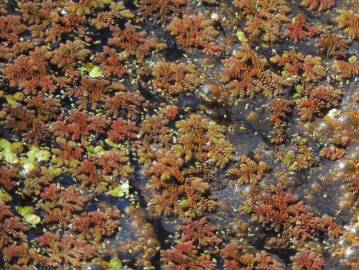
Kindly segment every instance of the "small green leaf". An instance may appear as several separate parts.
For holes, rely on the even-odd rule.
[[[64,171],[60,168],[49,168],[49,170],[50,174],[54,176],[55,177],[59,177],[63,172]]]
[[[25,97],[23,93],[21,92],[16,92],[13,96],[14,100],[18,101],[22,101],[24,98]]]
[[[37,161],[45,161],[49,160],[49,159],[51,156],[51,152],[47,150],[40,150],[36,153],[36,157]]]
[[[98,0],[99,2],[105,5],[109,5],[111,2],[111,0]]]
[[[9,148],[11,145],[9,141],[3,138],[1,138],[0,141],[0,148],[5,149]]]
[[[17,213],[23,217],[33,214],[33,207],[31,206],[17,206],[16,209]]]
[[[40,223],[41,221],[40,217],[34,214],[33,215],[34,209],[32,206],[17,206],[16,209],[17,213],[21,216],[23,217],[24,221],[31,225],[35,225]]]
[[[114,258],[112,258],[109,262],[106,268],[106,270],[118,270],[122,269],[122,264],[121,260],[116,257]]]
[[[129,193],[129,189],[130,187],[128,181],[127,181],[123,183],[115,187],[115,188],[108,191],[108,194],[115,197],[122,197]]]
[[[92,145],[90,145],[87,147],[87,151],[90,153],[94,153],[95,151],[95,147]]]
[[[9,105],[15,105],[17,103],[13,96],[9,95],[5,95],[6,100]]]
[[[93,150],[95,154],[100,154],[104,153],[104,151],[103,147],[99,146],[96,146],[96,148],[95,146]]]
[[[93,78],[97,78],[102,76],[102,71],[100,67],[98,66],[94,66],[89,73],[89,76]]]
[[[180,207],[184,210],[189,208],[190,206],[189,201],[185,199],[180,202]]]
[[[38,216],[33,214],[25,217],[24,218],[25,222],[26,222],[32,225],[36,225],[40,223],[41,222],[41,218]]]
[[[354,55],[352,56],[348,59],[350,63],[353,63],[357,62],[358,58],[358,57]]]
[[[17,157],[15,153],[8,151],[4,151],[3,154],[2,154],[6,161],[11,164],[15,164],[18,163],[19,159]]]
[[[237,31],[236,34],[238,40],[242,42],[248,42],[248,39],[243,31]]]
[[[8,202],[12,201],[12,198],[10,194],[2,188],[0,188],[0,201]]]

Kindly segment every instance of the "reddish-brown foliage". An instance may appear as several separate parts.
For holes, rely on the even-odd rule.
[[[310,10],[312,10],[316,9],[320,11],[324,11],[331,8],[335,6],[336,2],[336,0],[303,0],[300,4]]]
[[[205,53],[209,55],[218,54],[222,49],[214,42],[219,33],[212,25],[212,21],[206,18],[204,14],[198,13],[197,15],[189,16],[185,14],[182,19],[175,17],[170,23],[166,29],[175,37],[178,44],[186,48],[191,47],[195,47],[201,49]]]
[[[3,72],[11,87],[18,87],[22,89],[26,95],[27,94],[35,93],[39,91],[46,92],[53,90],[55,88],[52,76],[48,74],[48,63],[44,58],[42,50],[38,50],[27,56],[22,55],[15,59],[15,61],[7,66],[3,71]]]
[[[160,62],[154,67],[153,72],[154,79],[153,82],[153,86],[156,90],[157,88],[169,93],[171,95],[176,95],[188,92],[194,92],[199,85],[201,84],[201,80],[197,73],[195,64],[191,64],[179,63],[180,64],[165,62]]]
[[[216,234],[216,227],[209,223],[207,219],[204,217],[198,220],[194,220],[188,219],[184,220],[180,228],[181,233],[181,241],[184,242],[190,241],[194,244],[203,247],[219,245],[222,241]]]
[[[113,97],[112,96],[106,104],[107,112],[115,118],[117,118],[121,115],[122,117],[126,117],[131,120],[136,120],[140,112],[142,107],[146,106],[144,97],[138,92],[131,92],[129,91],[125,92],[117,92]]]
[[[340,29],[344,29],[344,32],[354,39],[359,39],[359,15],[350,10],[339,10],[340,15],[336,18],[336,20]]]
[[[244,269],[261,270],[284,270],[285,266],[272,256],[266,252],[262,251],[255,253],[255,251],[246,246],[242,244],[238,244],[233,242],[228,244],[223,248],[222,252],[224,259],[224,270],[240,270]]]
[[[305,82],[316,82],[325,77],[326,73],[325,69],[322,64],[321,59],[322,58],[310,55],[308,55],[304,58],[304,62],[302,66],[303,72],[302,77],[302,81]]]
[[[20,218],[16,217],[12,212],[8,206],[6,206],[4,202],[0,201],[0,248],[2,251],[5,246],[11,245],[17,242],[27,242],[27,236],[25,233],[30,229],[21,222]]]
[[[29,252],[29,247],[27,243],[18,244],[14,243],[13,244],[3,249],[3,254],[6,267],[10,265],[16,269],[20,269],[31,270],[27,266],[30,261]]]
[[[133,139],[135,138],[138,131],[138,128],[134,122],[124,120],[123,118],[119,118],[113,122],[111,126],[111,130],[108,132],[108,136],[111,141],[118,143],[125,141],[123,140]]]
[[[173,215],[182,216],[184,215],[189,217],[201,215],[206,212],[212,212],[216,207],[216,203],[213,197],[207,197],[202,188],[195,187],[190,183],[179,185],[172,183],[166,183],[157,179],[151,179],[150,187],[157,191],[157,193],[153,198],[152,203],[151,201],[152,212],[157,215],[162,215],[169,216]]]
[[[269,225],[273,228],[280,231],[289,236],[299,240],[305,240],[326,233],[332,234],[334,237],[340,235],[340,227],[327,217],[315,217],[296,196],[277,187],[274,191],[261,193],[259,197],[254,201],[253,214],[263,223]]]
[[[184,162],[182,158],[178,156],[172,151],[161,151],[161,156],[154,162],[150,168],[149,167],[148,173],[152,175],[152,178],[157,178],[161,180],[162,181],[166,181],[175,180],[179,182],[183,182],[184,181],[184,177],[181,171],[181,169],[184,164]]]
[[[50,133],[49,125],[45,124],[45,123],[38,119],[35,119],[32,124],[32,128],[25,134],[25,140],[35,145],[38,145],[44,142],[47,142],[51,136],[51,131]]]
[[[59,158],[64,161],[79,160],[80,160],[83,155],[84,150],[82,148],[75,146],[77,145],[70,144],[65,141],[60,140],[60,148],[58,149],[54,149],[53,152],[59,155]]]
[[[285,33],[287,36],[295,42],[304,41],[308,39],[308,37],[312,37],[317,35],[321,33],[322,29],[318,27],[314,26],[310,24],[305,21],[305,16],[304,14],[301,14],[297,15],[292,23],[288,23],[286,26],[287,31]]]
[[[90,105],[92,109],[95,109],[98,103],[101,102],[105,102],[106,100],[105,92],[108,90],[108,86],[110,85],[110,82],[106,80],[102,80],[94,79],[87,77],[82,77],[80,86],[72,92],[79,98],[80,108],[84,108],[85,109]]]
[[[236,52],[235,56],[222,60],[224,66],[224,70],[221,76],[221,80],[225,83],[225,87],[230,91],[230,95],[234,98],[241,97],[239,98],[249,97],[253,98],[258,93],[263,93],[265,96],[270,97],[281,94],[284,83],[282,79],[278,76],[269,70],[266,70],[268,63],[266,59],[255,52],[247,43],[243,43],[241,47],[240,51]]]
[[[61,190],[56,184],[52,184],[49,186],[45,187],[41,195],[44,201],[39,204],[40,207],[47,212],[43,219],[45,223],[55,224],[61,227],[64,227],[69,224],[74,214],[82,212],[86,203],[90,199],[84,195],[81,195],[74,186],[70,186],[63,190]]]
[[[107,126],[107,122],[105,118],[95,116],[91,117],[88,113],[76,111],[72,111],[65,119],[65,121],[58,121],[53,124],[53,129],[56,136],[60,136],[70,138],[73,140],[78,140],[82,137],[89,135],[91,131],[98,135],[104,134]]]
[[[21,23],[21,17],[19,16],[9,15],[7,16],[0,16],[0,40],[9,41],[9,42],[14,43],[18,42],[21,34],[26,30],[26,26]]]
[[[322,66],[321,58],[316,56],[308,55],[304,57],[301,53],[297,53],[293,51],[285,53],[281,55],[277,55],[271,58],[271,61],[279,66],[283,67],[282,76],[287,79],[289,79],[293,76],[297,75],[301,75],[301,81],[304,83],[318,82],[317,81],[324,78],[326,74],[325,68]]]
[[[313,89],[310,93],[308,98],[303,98],[298,100],[297,102],[300,112],[301,119],[305,121],[309,121],[313,120],[314,116],[321,116],[325,112],[330,109],[334,108],[338,106],[341,100],[342,92],[330,86],[320,86]]]
[[[128,73],[128,71],[124,64],[124,62],[129,58],[119,53],[118,54],[116,50],[107,46],[104,46],[103,50],[104,51],[96,54],[96,59],[100,64],[102,68],[103,73],[107,76],[115,76],[119,78],[121,78]]]
[[[270,57],[271,63],[272,62],[282,67],[283,67],[283,71],[284,71],[290,75],[298,75],[301,70],[302,70],[302,66],[304,61],[304,56],[300,53],[298,53],[294,51],[288,51],[290,52],[286,52],[281,55],[277,55],[271,58]]]
[[[164,113],[166,117],[170,120],[174,120],[177,116],[179,111],[179,108],[177,106],[173,105],[167,105],[164,109]]]
[[[139,10],[142,15],[146,18],[153,18],[153,17],[162,21],[164,20],[172,13],[178,12],[180,10],[181,6],[184,6],[187,2],[187,0],[161,0],[157,1],[147,0],[142,0],[140,3]]]
[[[320,152],[320,156],[331,160],[337,160],[343,158],[345,155],[345,150],[335,147],[331,146],[333,147],[326,147],[322,148]]]
[[[1,166],[0,169],[0,184],[8,190],[11,190],[15,188],[17,184],[17,180],[18,173],[17,169],[3,166]]]
[[[112,175],[116,177],[121,176],[126,176],[128,171],[125,170],[126,166],[127,161],[128,163],[128,158],[126,154],[122,152],[112,150],[114,151],[109,151],[101,154],[96,160],[96,163],[102,168],[103,174],[108,175]]]
[[[98,248],[95,246],[88,243],[84,240],[78,239],[73,235],[66,233],[61,236],[50,232],[46,232],[45,234],[35,239],[44,250],[45,250],[48,255],[47,260],[47,264],[54,267],[63,267],[67,265],[71,267],[77,268],[81,266],[81,262],[88,261],[94,258],[98,254],[97,252]]]
[[[18,132],[25,132],[31,129],[34,119],[35,119],[34,112],[27,109],[23,106],[19,104],[17,104],[13,106],[5,106],[4,110],[8,113],[5,120],[4,127],[17,133]]]
[[[94,211],[86,213],[78,217],[75,217],[72,222],[74,230],[80,233],[82,237],[87,239],[97,241],[95,242],[101,241],[102,238],[111,236],[118,230],[120,222],[119,223],[120,211],[117,209],[102,205],[98,211]]]
[[[337,60],[339,61],[335,61],[335,67],[339,75],[342,79],[349,79],[355,76],[359,75],[359,62],[353,62],[353,63],[345,61]]]
[[[284,99],[278,99],[274,100],[270,103],[269,110],[271,114],[271,120],[274,126],[274,133],[271,138],[271,142],[275,144],[281,144],[285,142],[286,140],[286,134],[285,136],[287,123],[286,122],[288,119],[293,110],[292,109],[292,102],[288,100]]]
[[[285,1],[281,0],[271,1],[267,1],[259,0],[261,1],[243,0],[234,0],[233,4],[235,7],[240,9],[241,13],[245,15],[246,22],[244,30],[248,33],[250,41],[257,41],[260,39],[266,42],[272,43],[278,40],[280,37],[281,28],[283,24],[289,22],[287,15],[291,10]]]
[[[181,242],[176,245],[176,247],[170,250],[164,251],[161,254],[161,259],[163,266],[165,270],[212,270],[216,269],[216,265],[211,259],[209,255],[204,253],[199,253],[198,251],[191,241]]]
[[[323,270],[324,268],[324,260],[322,255],[318,252],[314,250],[307,249],[303,249],[295,254],[295,256],[291,257],[291,259],[293,263],[292,269],[295,270]]]
[[[264,176],[270,169],[270,166],[265,162],[261,161],[257,162],[248,157],[244,156],[240,156],[240,165],[236,167],[231,168],[229,171],[230,174],[236,177],[238,177],[238,182],[241,184],[257,184]]]
[[[114,37],[108,40],[108,45],[114,46],[127,52],[131,55],[136,57],[141,60],[142,60],[151,53],[151,51],[157,48],[159,44],[156,39],[146,39],[147,34],[145,31],[139,32],[136,31],[133,25],[129,24],[126,24],[125,28],[121,29],[117,27],[111,27],[111,31]]]
[[[37,38],[46,43],[50,43],[58,41],[65,35],[74,32],[83,33],[84,29],[81,25],[82,21],[80,17],[75,14],[69,12],[66,14],[60,14],[63,3],[50,1],[46,1],[42,3],[32,2],[26,1],[18,4],[22,15],[22,19],[30,26],[28,28],[33,38]]]
[[[272,122],[275,126],[280,124],[288,119],[289,115],[292,113],[291,102],[285,99],[275,99],[277,100],[273,100],[270,104],[269,109],[271,113],[271,120]]]
[[[67,39],[66,43],[61,43],[60,47],[55,50],[51,52],[51,63],[56,65],[59,68],[63,69],[69,76],[72,72],[77,65],[78,65],[78,61],[83,61],[90,55],[91,51],[85,48],[84,44],[79,40],[71,41]]]
[[[233,146],[224,138],[224,128],[213,122],[209,121],[204,117],[198,114],[194,114],[188,119],[179,121],[175,124],[179,132],[178,142],[182,145],[185,156],[185,161],[196,160],[200,162],[213,162],[216,166],[223,167],[231,161],[233,152]]]
[[[76,173],[78,179],[81,181],[82,185],[87,186],[94,187],[94,188],[98,186],[99,184],[103,179],[100,175],[98,171],[95,163],[89,160],[85,160],[83,161],[82,161],[79,167],[75,169],[75,175]]]
[[[46,97],[42,94],[41,93],[36,96],[30,98],[26,100],[27,106],[29,109],[34,110],[37,119],[41,120],[45,123],[48,121],[55,120],[58,116],[59,110],[60,112],[61,103],[59,99],[50,97]]]
[[[48,30],[47,30],[45,41],[48,42],[55,42],[60,40],[64,35],[69,34],[76,31],[80,34],[83,30],[81,25],[84,22],[81,17],[77,16],[76,14],[70,13],[63,15],[59,11],[55,12],[51,12],[50,16],[50,20],[47,20],[48,23],[50,21],[51,25],[50,25]],[[34,30],[34,27],[32,27],[32,30]]]
[[[321,35],[319,39],[318,40],[318,45],[320,49],[321,53],[322,53],[328,57],[341,58],[345,58],[347,55],[347,51],[348,47],[351,43],[351,41],[343,39],[344,38],[339,35],[334,33],[328,33]]]

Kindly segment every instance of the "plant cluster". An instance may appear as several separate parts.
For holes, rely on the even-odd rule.
[[[74,0],[10,1],[0,2],[0,268],[5,270],[56,269],[175,269],[239,269],[254,270],[311,269],[320,270],[332,262],[357,269],[358,262],[352,259],[354,251],[345,245],[359,246],[358,242],[346,225],[356,222],[359,205],[359,173],[358,157],[359,117],[356,111],[358,100],[356,78],[359,73],[359,64],[355,54],[359,30],[357,1],[313,0],[292,1],[278,0],[189,1],[185,0],[132,1],[110,0]],[[327,201],[334,209],[322,208]]]

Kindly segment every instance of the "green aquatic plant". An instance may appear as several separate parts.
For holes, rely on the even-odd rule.
[[[41,222],[41,218],[38,216],[34,214],[34,208],[31,206],[17,206],[16,209],[17,213],[23,218],[25,222],[31,225],[36,225],[40,223]]]
[[[2,188],[0,188],[0,201],[7,202],[8,202],[12,201],[12,197],[11,196],[7,191]]]
[[[0,141],[0,150],[1,148],[0,155],[0,160],[4,160],[10,164],[15,164],[19,162],[19,157],[18,159],[17,154],[21,153],[23,149],[23,144],[19,142],[10,143],[9,141],[3,138],[1,138]]]
[[[239,41],[244,42],[248,42],[248,39],[246,35],[243,31],[238,30],[236,33],[236,36]]]
[[[95,64],[90,62],[91,63],[86,63],[82,65],[79,69],[82,75],[88,75],[92,78],[98,78],[103,76],[103,73],[101,67],[96,65]]]
[[[112,189],[108,191],[108,194],[115,197],[123,197],[129,194],[129,192],[130,186],[128,181],[125,181]]]
[[[13,105],[17,104],[18,102],[23,100],[25,96],[22,92],[16,92],[15,94],[11,95],[5,95],[5,98],[8,104],[12,106]]]
[[[41,149],[37,147],[32,147],[26,154],[26,156],[21,158],[20,160],[23,167],[26,172],[30,172],[35,169],[38,165],[39,162],[47,161],[49,160],[51,156],[51,152],[49,150],[45,149]]]
[[[97,78],[103,76],[102,72],[101,67],[97,66],[94,66],[89,72],[89,76],[93,78]]]

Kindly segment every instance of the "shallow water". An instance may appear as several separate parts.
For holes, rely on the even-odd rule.
[[[320,12],[315,4],[311,10],[299,1],[266,0],[252,1],[201,1],[197,0],[141,1],[94,0],[12,1],[0,1],[0,158],[0,231],[1,269],[285,269],[359,269],[359,157],[358,153],[359,65],[359,5],[358,1],[306,1],[333,5]],[[332,44],[327,48],[318,41],[329,33],[336,33],[344,45],[344,56],[328,55],[341,49]],[[343,79],[336,65],[337,60],[353,63],[352,76]],[[273,105],[278,99],[288,103],[276,121]],[[275,58],[288,52],[296,53],[297,59],[275,64]],[[353,25],[341,25],[342,10],[347,10]],[[300,15],[304,13],[305,23],[297,25]],[[307,56],[316,56],[314,65]],[[316,91],[323,86],[324,90],[315,96]],[[258,26],[248,31],[251,23]],[[8,232],[13,226],[18,233]],[[196,27],[199,33],[191,37]],[[30,213],[21,210],[25,205]]]

